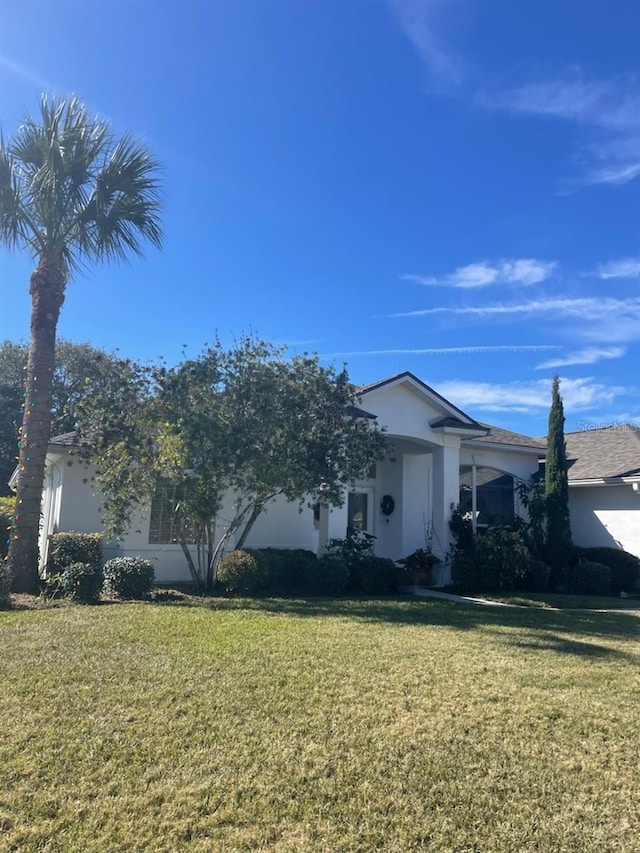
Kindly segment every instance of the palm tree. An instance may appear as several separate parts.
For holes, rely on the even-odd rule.
[[[43,96],[38,121],[27,116],[14,138],[6,143],[0,135],[0,244],[30,252],[36,266],[29,281],[32,304],[30,345],[25,378],[24,414],[20,437],[19,473],[14,521],[10,537],[9,562],[14,591],[33,592],[38,585],[38,537],[46,452],[49,439],[51,395],[57,322],[70,276],[91,261],[124,260],[130,253],[140,255],[144,239],[159,247],[162,241],[159,167],[146,148],[127,135],[116,141],[107,122],[91,117],[86,107],[76,98],[60,99]]]

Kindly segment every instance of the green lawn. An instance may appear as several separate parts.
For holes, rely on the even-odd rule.
[[[640,618],[636,612],[619,614],[483,607],[422,600],[359,601],[215,601],[199,603],[102,605],[0,613],[0,850],[5,851],[307,851],[451,851],[473,853],[640,850]]]

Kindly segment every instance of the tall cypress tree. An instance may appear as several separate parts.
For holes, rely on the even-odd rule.
[[[572,541],[568,500],[568,482],[566,448],[564,434],[564,426],[565,420],[562,399],[559,392],[560,378],[556,375],[553,379],[551,408],[549,413],[545,477],[545,488],[547,519],[546,553],[547,559],[552,568],[552,582],[559,583],[565,580],[563,569],[567,568],[573,556],[574,548]]]

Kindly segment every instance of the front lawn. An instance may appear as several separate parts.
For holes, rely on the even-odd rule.
[[[10,851],[291,851],[488,852],[637,851],[640,828],[637,793],[640,788],[640,616],[632,613],[596,613],[464,606],[429,600],[267,600],[104,605],[0,613],[0,849]]]

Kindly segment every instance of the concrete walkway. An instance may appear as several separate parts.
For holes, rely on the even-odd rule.
[[[474,597],[462,596],[414,585],[403,588],[407,593],[419,597],[431,598],[467,604],[502,607],[524,607],[521,605],[484,599]]]
[[[462,596],[420,586],[408,586],[401,589],[408,594],[419,597],[445,600],[463,604],[524,609],[537,609],[530,606],[466,596]],[[549,606],[540,609],[548,611],[573,611],[587,613],[626,613],[637,615],[640,610],[640,600],[637,608],[602,609],[582,608],[560,608]]]

